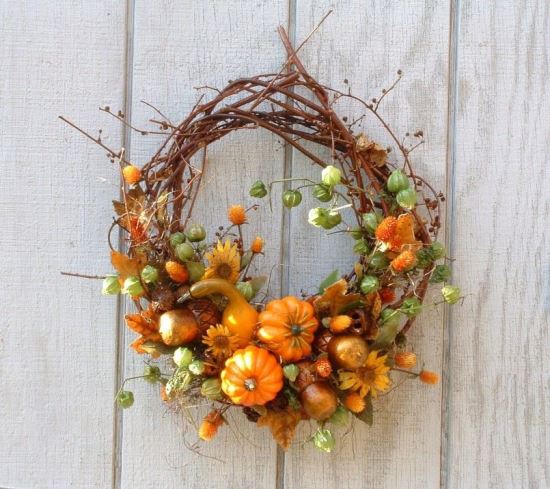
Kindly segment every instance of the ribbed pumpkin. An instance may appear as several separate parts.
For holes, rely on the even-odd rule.
[[[260,313],[259,318],[260,326],[257,333],[258,338],[271,350],[281,356],[284,361],[289,362],[298,361],[311,353],[311,344],[314,338],[314,333],[317,329],[319,324],[314,314],[314,308],[310,303],[299,300],[295,297],[289,296],[282,299],[269,302],[264,311]]]
[[[221,373],[222,387],[223,392],[230,398],[233,403],[245,406],[263,405],[275,398],[283,386],[283,369],[273,354],[264,349],[252,345],[242,349],[238,350],[226,361],[224,369]]]

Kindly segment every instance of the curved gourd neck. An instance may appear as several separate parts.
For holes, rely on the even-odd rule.
[[[225,296],[232,302],[246,302],[246,301],[235,286],[226,280],[214,278],[212,279],[204,279],[192,285],[189,291],[192,297],[199,298],[214,294],[220,294]]]

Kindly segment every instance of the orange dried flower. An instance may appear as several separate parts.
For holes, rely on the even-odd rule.
[[[387,287],[382,287],[379,291],[380,298],[383,304],[384,303],[390,303],[394,301],[396,297],[395,291],[391,288]]]
[[[396,366],[404,369],[409,369],[415,366],[417,361],[417,357],[415,353],[411,352],[398,352],[395,356],[394,360]]]
[[[148,239],[147,234],[145,226],[142,224],[137,216],[130,216],[128,220],[129,225],[129,229],[132,240],[137,244],[142,243]]]
[[[375,235],[378,240],[385,242],[390,242],[394,238],[397,227],[397,218],[390,216],[382,220],[375,230]]]
[[[439,376],[437,373],[430,371],[422,370],[419,375],[419,380],[426,384],[433,385],[437,384],[439,381]]]
[[[188,281],[189,277],[188,271],[184,265],[175,261],[169,261],[165,263],[165,268],[170,278],[174,281],[180,283],[184,283]]]
[[[169,401],[169,397],[166,391],[166,387],[163,385],[161,385],[160,391],[160,395],[161,399],[163,402],[167,402]]]
[[[223,418],[218,410],[214,410],[207,415],[202,422],[198,430],[198,434],[201,439],[205,441],[210,441],[217,433],[218,429],[224,422]]]
[[[122,170],[123,177],[127,184],[131,185],[136,183],[141,180],[141,170],[137,167],[133,165],[126,165]]]
[[[247,219],[246,218],[246,212],[244,207],[240,205],[232,205],[228,210],[228,218],[230,222],[236,225],[241,225],[245,223]]]
[[[366,404],[363,398],[356,392],[350,394],[345,398],[344,403],[345,407],[354,413],[358,413],[362,412],[365,408]]]
[[[398,272],[402,272],[411,269],[416,263],[416,257],[415,253],[409,250],[401,252],[393,261],[392,259],[391,265],[394,270]]]
[[[350,327],[352,323],[352,317],[345,315],[339,315],[331,318],[329,328],[334,333],[340,333],[344,331]]]
[[[321,377],[326,378],[330,376],[332,372],[332,366],[328,358],[324,357],[325,358],[321,358],[316,361],[315,366],[317,374]]]
[[[257,236],[252,243],[251,247],[251,251],[254,253],[261,253],[263,249],[264,243],[264,239],[259,236]]]

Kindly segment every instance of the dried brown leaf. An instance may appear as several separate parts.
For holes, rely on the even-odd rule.
[[[259,417],[256,425],[261,426],[265,426],[269,428],[275,441],[277,442],[282,449],[287,450],[289,447],[295,435],[296,428],[302,417],[302,413],[289,407],[283,411],[278,411],[268,410],[267,413]]]

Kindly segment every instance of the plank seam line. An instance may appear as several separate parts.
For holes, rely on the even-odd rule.
[[[291,245],[291,212],[283,206],[282,210],[281,229],[281,257],[280,255],[281,269],[280,284],[282,296],[288,295],[290,286],[290,267]],[[276,459],[275,489],[284,489],[285,483],[286,456],[283,450],[277,446]],[[296,0],[288,0],[287,7],[287,25],[288,35],[292,45],[296,45],[296,20],[297,4]],[[293,171],[293,148],[285,143],[283,174],[285,179],[292,177]],[[284,190],[290,188],[290,182],[285,182],[283,186]]]
[[[460,20],[461,0],[450,0],[448,71],[448,96],[446,173],[445,237],[445,243],[448,256],[453,257],[455,248],[454,238],[455,222],[456,147],[456,128],[458,93],[458,52],[460,29]],[[449,427],[451,422],[450,409],[451,383],[450,366],[451,346],[452,312],[450,307],[446,305],[443,318],[443,344],[441,405],[440,482],[441,489],[449,489],[450,448],[449,439]]]
[[[134,35],[135,9],[135,0],[126,0],[124,70],[124,86],[123,103],[126,120],[131,122],[133,75]],[[126,310],[126,305],[123,297],[119,295],[117,299],[116,316],[115,320],[116,326],[115,379],[115,394],[119,390],[123,382],[125,374],[125,336],[124,317]],[[123,421],[123,414],[115,402],[114,410],[112,475],[112,489],[121,489],[122,461]],[[126,155],[130,155],[131,137],[130,129],[126,125],[122,125],[121,142]],[[121,229],[119,230],[118,241],[119,249],[124,249],[124,237]],[[124,183],[121,178],[120,185]]]

